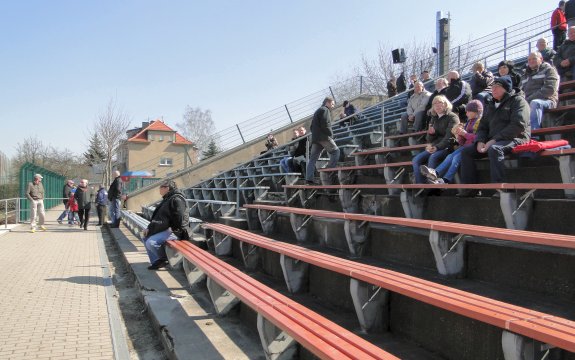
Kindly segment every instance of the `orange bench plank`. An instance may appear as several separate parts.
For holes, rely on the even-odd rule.
[[[305,347],[321,358],[336,359],[344,358],[355,359],[397,359],[397,358],[354,334],[342,328],[312,311],[296,303],[292,300],[278,293],[235,268],[187,242],[171,241],[167,244],[179,251],[186,257],[197,265],[213,279],[218,282],[248,305],[260,313],[277,326],[283,329]]]
[[[267,205],[245,204],[244,208],[260,209],[305,215],[345,220],[353,220],[404,226],[430,230],[434,230],[458,234],[462,233],[467,235],[534,244],[575,249],[575,236],[527,231],[491,227],[476,225],[427,220],[392,217],[327,211]]]
[[[204,224],[203,226],[252,244],[272,251],[281,253],[293,258],[357,279],[456,313],[548,343],[570,350],[575,349],[575,322],[477,295],[393,271],[340,258],[271,239],[239,229],[220,224]]]

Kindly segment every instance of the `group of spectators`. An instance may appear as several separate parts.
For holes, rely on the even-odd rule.
[[[110,227],[118,227],[120,219],[120,210],[122,187],[121,177],[119,171],[114,171],[115,178],[108,191],[101,183],[96,191],[94,186],[89,186],[89,181],[82,178],[77,186],[72,179],[67,180],[62,189],[62,199],[65,209],[56,220],[61,225],[66,218],[69,226],[79,225],[79,227],[87,231],[92,207],[92,203],[95,203],[98,217],[98,226],[104,225],[107,210],[109,203],[109,217],[111,220]],[[26,192],[26,196],[30,203],[30,232],[35,233],[38,228],[43,231],[48,230],[45,226],[45,216],[44,199],[45,191],[42,183],[43,177],[41,174],[35,174],[32,182],[29,183]]]
[[[503,182],[505,177],[503,162],[505,155],[510,153],[514,147],[530,141],[532,130],[541,128],[544,110],[556,107],[558,102],[559,73],[566,72],[560,68],[567,48],[573,47],[573,56],[575,56],[575,28],[569,28],[569,39],[564,42],[556,53],[547,47],[543,38],[538,41],[538,50],[529,54],[527,64],[522,74],[518,73],[510,61],[502,61],[498,67],[498,73],[494,75],[483,67],[482,63],[475,63],[472,67],[472,75],[469,82],[462,80],[456,71],[450,71],[446,80],[441,78],[436,81],[436,89],[432,95],[423,89],[421,81],[415,81],[414,94],[409,100],[406,111],[401,119],[400,132],[407,133],[408,123],[413,122],[413,131],[426,130],[427,147],[412,160],[416,183],[451,183],[461,164],[461,183],[477,183],[474,158],[489,157],[490,163],[491,181],[495,183]],[[475,191],[466,191],[461,196],[473,196]],[[567,57],[567,65],[571,64]],[[423,104],[427,98],[427,105]]]

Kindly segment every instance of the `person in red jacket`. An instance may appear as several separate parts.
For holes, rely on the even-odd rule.
[[[553,50],[557,51],[560,45],[565,41],[566,37],[567,26],[567,22],[565,14],[565,1],[561,0],[558,5],[558,8],[552,13],[551,20],[551,27],[554,39],[553,44]]]

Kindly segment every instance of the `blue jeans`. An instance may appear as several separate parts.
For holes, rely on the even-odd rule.
[[[465,147],[461,146],[446,157],[441,163],[435,170],[438,176],[446,179],[449,183],[453,183],[455,175],[459,167],[461,160],[461,151]],[[466,145],[468,146],[474,146],[473,145]]]
[[[420,167],[422,165],[427,165],[428,167],[435,168],[443,159],[448,153],[448,149],[442,149],[435,152],[431,153],[425,150],[415,156],[412,160],[416,183],[420,184],[425,183],[425,177],[421,174]]]
[[[168,229],[161,232],[155,234],[143,239],[144,244],[151,264],[153,264],[159,260],[163,260],[167,259],[165,248],[165,243],[170,240],[177,240],[177,236],[172,233],[171,229]]]
[[[543,117],[543,113],[544,109],[547,109],[551,107],[553,103],[551,100],[533,99],[530,103],[530,116],[531,130],[533,130],[541,128],[542,119]]]
[[[280,164],[281,168],[284,173],[288,173],[293,172],[293,169],[290,168],[289,163],[289,161],[293,158],[290,156],[288,157],[284,157],[284,158],[280,160]]]
[[[119,199],[115,199],[111,201],[110,200],[109,213],[109,217],[112,224],[115,224],[119,222],[121,217],[121,211],[120,213],[121,205],[121,200]]]
[[[65,209],[62,213],[57,219],[58,222],[60,222],[65,218],[68,216],[69,208],[68,204],[65,204]]]
[[[327,168],[332,168],[336,166],[340,155],[340,150],[332,139],[328,137],[328,140],[322,141],[318,143],[313,143],[311,149],[310,158],[307,164],[306,173],[305,177],[307,181],[313,181],[315,171],[316,163],[323,149],[325,148],[329,156],[329,160]]]

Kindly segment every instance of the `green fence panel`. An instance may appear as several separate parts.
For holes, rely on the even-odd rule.
[[[141,188],[158,181],[162,179],[160,178],[130,178],[128,182],[124,184],[124,192],[125,192],[129,193]]]
[[[66,180],[63,176],[36,165],[29,163],[24,163],[19,170],[19,193],[21,198],[20,215],[20,220],[23,221],[29,220],[30,216],[30,203],[26,196],[26,191],[29,183],[33,181],[33,176],[36,174],[40,174],[44,177],[42,181],[45,191],[45,198],[44,205],[47,210],[59,205],[62,204],[62,190]]]

